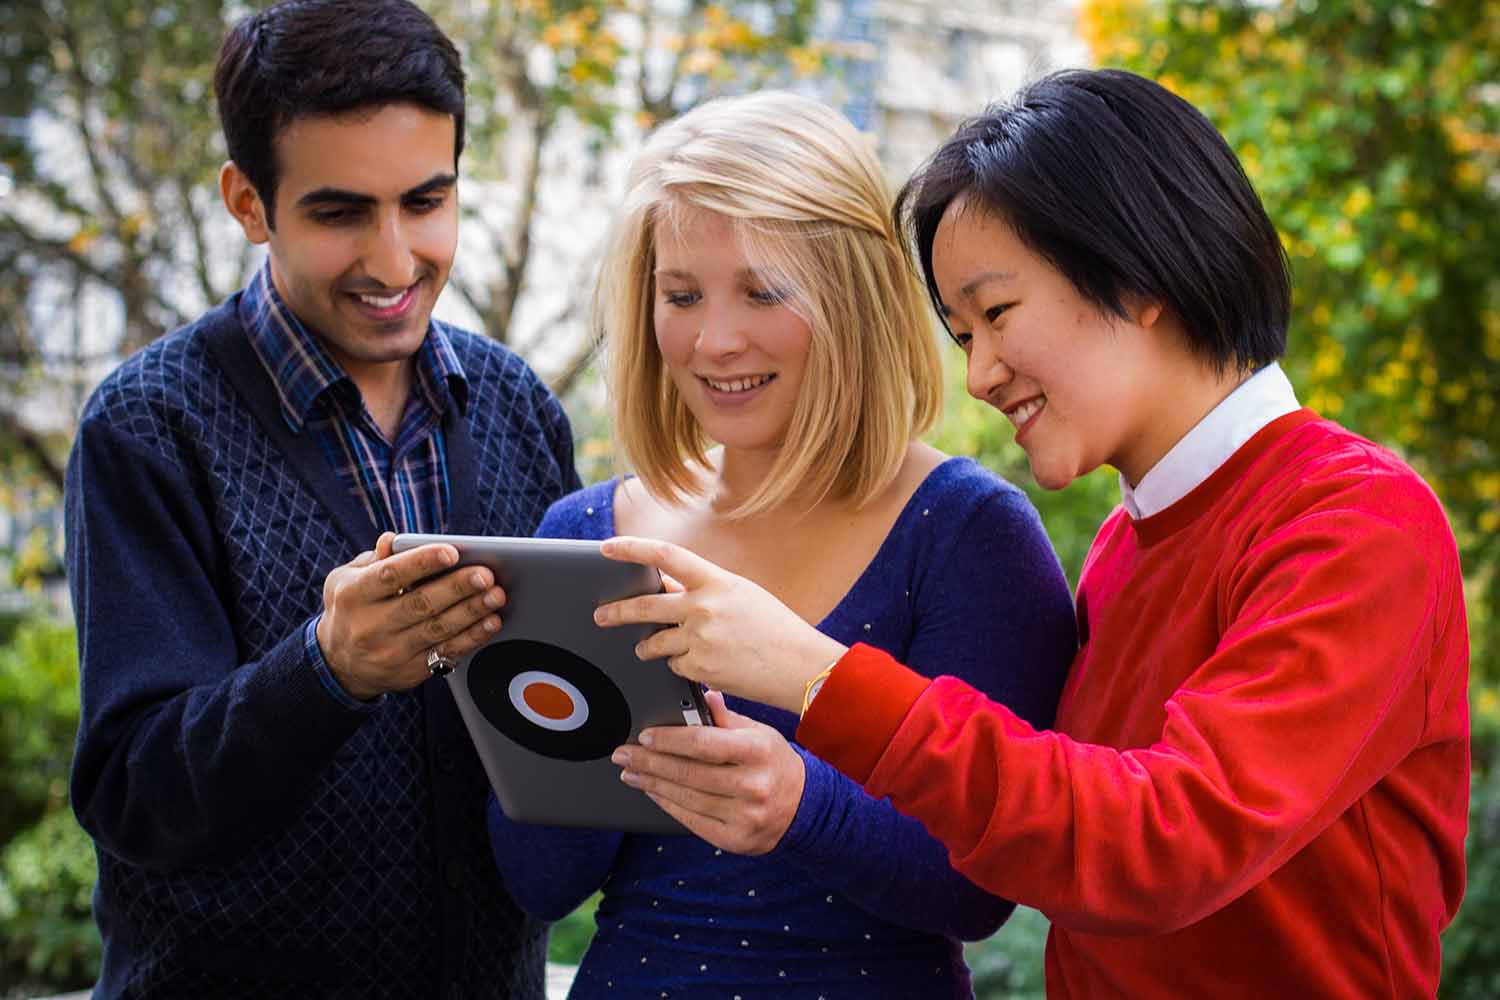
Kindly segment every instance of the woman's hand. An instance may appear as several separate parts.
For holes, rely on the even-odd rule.
[[[643,660],[665,658],[675,673],[729,693],[798,713],[807,683],[846,652],[848,648],[816,630],[760,586],[727,571],[681,547],[668,542],[620,536],[603,542],[602,553],[609,558],[652,566],[668,578],[668,593],[632,598],[601,606],[594,615],[601,627],[650,622],[668,626],[637,645],[636,653]]]
[[[611,759],[622,768],[621,780],[647,793],[656,803],[695,834],[720,849],[743,855],[762,855],[776,848],[799,808],[805,782],[804,761],[781,734],[773,728],[728,710],[720,693],[712,690],[707,696],[714,727],[669,726],[643,730],[640,744],[619,747]]]

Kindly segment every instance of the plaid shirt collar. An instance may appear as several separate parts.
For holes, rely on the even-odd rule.
[[[358,389],[343,368],[336,362],[280,297],[271,279],[269,259],[245,286],[237,312],[253,348],[270,375],[280,398],[283,417],[294,434],[300,433],[319,398],[330,391],[348,401],[359,401]],[[466,412],[468,392],[467,379],[443,323],[433,319],[416,358],[416,387],[436,413],[444,413],[451,401],[461,414]]]

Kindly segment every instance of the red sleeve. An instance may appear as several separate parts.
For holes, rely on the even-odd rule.
[[[795,738],[804,746],[816,745],[818,755],[855,780],[864,783],[912,705],[933,682],[899,663],[882,650],[862,643],[853,646],[837,663],[799,725]]]
[[[867,792],[920,819],[950,850],[955,867],[989,891],[1041,909],[1062,926],[1095,934],[1163,933],[1192,924],[1240,896],[1297,853],[1426,740],[1430,721],[1467,674],[1467,639],[1451,536],[1435,503],[1400,523],[1357,509],[1321,510],[1293,520],[1255,545],[1236,565],[1226,588],[1228,627],[1210,659],[1191,668],[1166,703],[1166,723],[1156,743],[1126,750],[1079,742],[1057,732],[1039,731],[954,678],[941,678],[919,694],[892,735],[888,724],[912,688],[890,680],[893,667],[876,663],[875,651],[860,653],[858,667],[816,700],[799,737],[809,749],[864,779]],[[1131,670],[1130,650],[1120,650],[1116,670]],[[1412,515],[1410,495],[1394,504]]]

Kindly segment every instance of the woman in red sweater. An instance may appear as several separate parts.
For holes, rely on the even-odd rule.
[[[935,303],[968,359],[968,390],[1007,416],[1040,484],[1055,490],[1104,463],[1119,471],[1123,502],[1097,533],[1075,597],[1081,644],[1052,730],[1038,730],[953,677],[928,680],[867,645],[846,648],[811,629],[757,587],[666,543],[618,539],[605,546],[616,557],[655,564],[679,584],[670,594],[606,606],[600,621],[669,623],[641,646],[644,659],[669,655],[676,671],[732,693],[803,712],[798,741],[926,825],[948,847],[955,867],[991,892],[1040,909],[1053,921],[1045,966],[1050,997],[1433,997],[1440,972],[1439,936],[1462,900],[1468,788],[1467,633],[1456,547],[1438,500],[1398,457],[1300,406],[1276,361],[1284,351],[1291,288],[1277,234],[1229,147],[1195,108],[1153,83],[1119,71],[1070,71],[1043,80],[963,126],[907,184],[898,203]],[[616,755],[625,781],[643,788],[696,831],[718,824],[742,776],[705,753],[690,729],[651,731]]]

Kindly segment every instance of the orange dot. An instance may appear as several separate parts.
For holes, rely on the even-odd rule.
[[[528,707],[543,717],[554,720],[562,720],[568,718],[574,711],[573,700],[566,692],[554,685],[546,683],[534,683],[526,686],[522,696]]]

